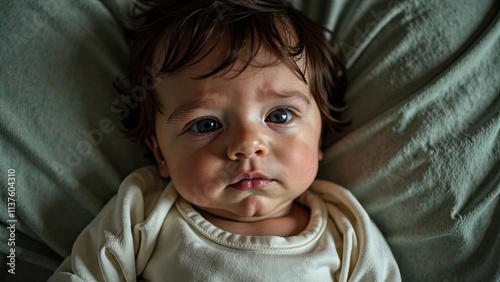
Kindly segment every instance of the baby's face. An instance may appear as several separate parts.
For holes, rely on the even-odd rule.
[[[197,64],[182,69],[163,78],[156,89],[163,114],[159,113],[156,121],[157,149],[155,154],[162,176],[170,175],[176,189],[183,198],[207,212],[228,219],[240,221],[252,221],[281,216],[288,212],[294,199],[306,190],[315,178],[321,156],[319,143],[322,126],[319,109],[306,84],[284,64],[278,63],[268,67],[250,66],[238,76],[234,77],[241,65],[237,65],[222,77],[217,75],[204,79],[192,79],[208,72],[219,62],[216,51]],[[256,59],[257,64],[265,63],[274,58],[267,52],[261,50]]]

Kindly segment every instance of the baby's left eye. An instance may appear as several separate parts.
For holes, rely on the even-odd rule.
[[[274,110],[265,118],[265,122],[278,123],[286,123],[291,121],[295,116],[292,111],[286,108],[280,108]]]

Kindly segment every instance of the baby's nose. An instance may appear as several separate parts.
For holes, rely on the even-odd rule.
[[[231,143],[228,147],[227,153],[229,158],[233,160],[245,159],[254,157],[261,158],[267,155],[268,151],[268,146],[265,134],[253,128],[240,127],[235,130],[235,134],[234,138]]]

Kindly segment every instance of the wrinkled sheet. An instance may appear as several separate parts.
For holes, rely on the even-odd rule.
[[[347,94],[348,114],[353,123],[346,131],[328,136],[325,141],[329,148],[320,167],[319,178],[332,180],[351,190],[383,232],[399,264],[404,281],[490,281],[499,279],[500,233],[498,202],[500,187],[500,39],[499,2],[491,0],[323,1],[293,1],[311,17],[332,30],[331,39],[346,56],[350,84]],[[118,77],[124,77],[128,46],[121,29],[134,23],[127,20],[131,3],[126,0],[87,1],[26,0],[4,2],[0,11],[0,160],[2,187],[0,194],[1,281],[45,281],[68,254],[76,237],[115,193],[121,180],[134,169],[149,163],[144,156],[145,148],[120,137],[121,118],[112,106],[131,107],[114,92],[113,81]],[[8,169],[15,169],[16,276],[6,272],[10,248],[6,243],[9,237],[6,183]]]

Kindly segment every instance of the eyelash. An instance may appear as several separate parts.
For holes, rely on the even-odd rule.
[[[206,135],[212,134],[213,132],[217,131],[223,127],[220,123],[217,118],[209,116],[205,116],[196,119],[188,123],[184,128],[184,129],[181,134],[186,132],[190,132],[193,134],[201,136]],[[219,124],[219,126],[214,130],[207,132],[197,132],[190,129],[199,122],[204,120],[213,120]],[[286,111],[292,114],[293,115],[290,120],[283,123],[279,123],[269,122],[271,123],[280,125],[283,124],[288,124],[294,121],[297,117],[297,110],[289,106],[280,106],[270,110],[264,119],[265,120],[268,118],[271,113],[277,110],[281,110]],[[265,122],[268,123],[268,121]]]
[[[183,131],[182,132],[182,133],[189,132],[193,133],[193,134],[201,136],[211,134],[224,126],[221,125],[215,130],[207,132],[200,132],[192,131],[191,128],[199,122],[205,120],[213,120],[220,124],[220,123],[217,118],[209,116],[205,116],[196,119],[190,122],[185,126]]]
[[[267,119],[271,113],[277,110],[283,110],[289,112],[293,115],[290,120],[283,123],[275,123],[278,124],[288,124],[294,121],[297,116],[297,111],[293,108],[289,106],[281,106],[271,109],[265,119]]]

